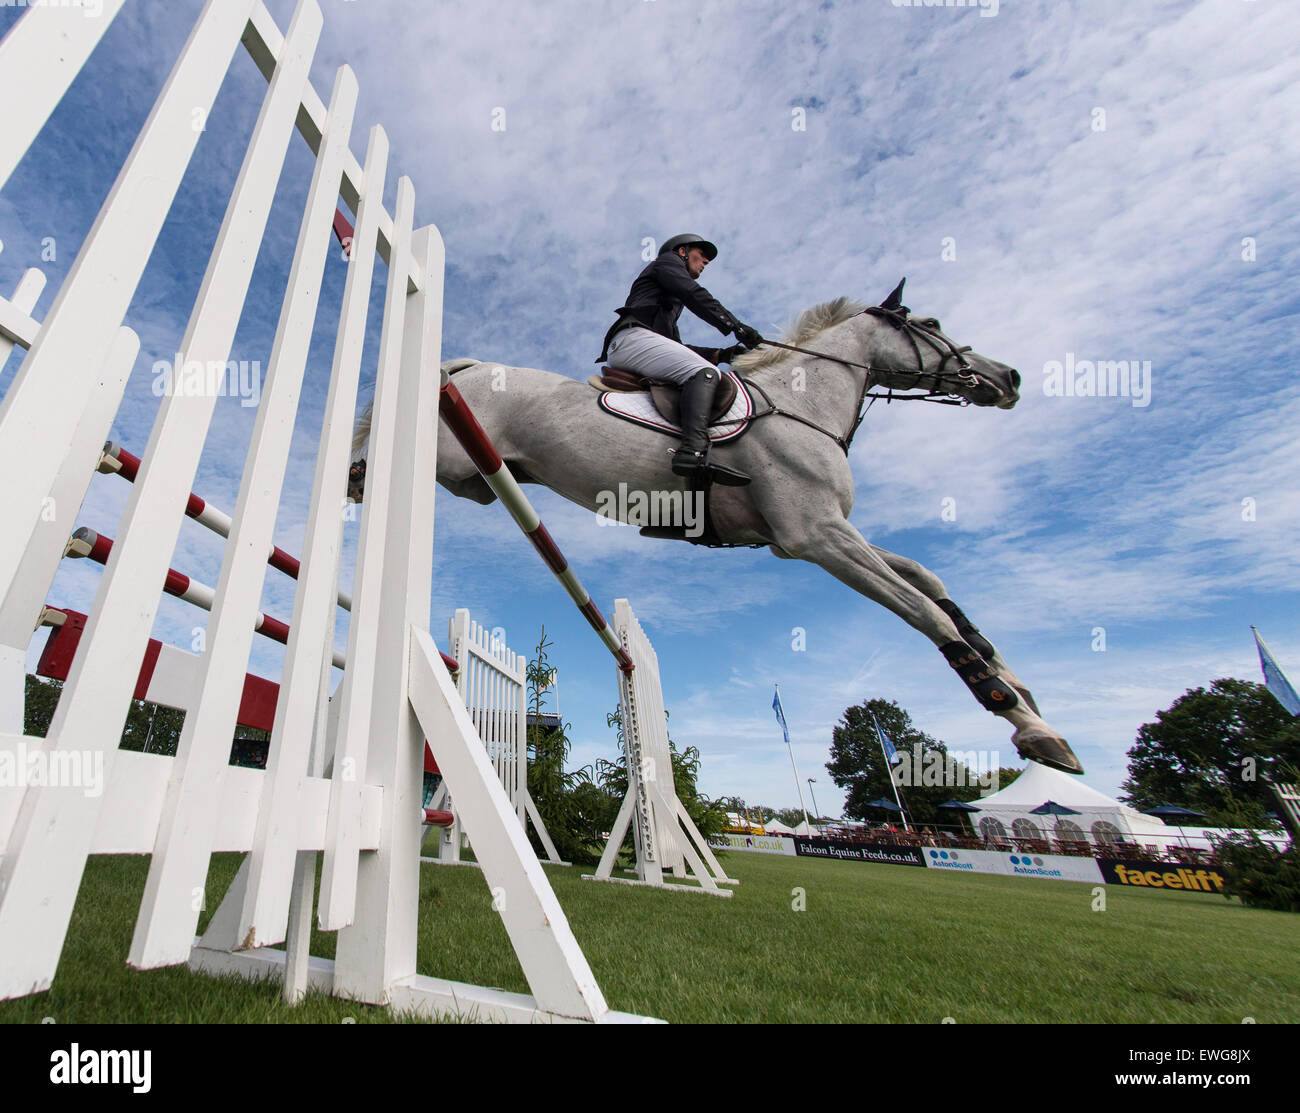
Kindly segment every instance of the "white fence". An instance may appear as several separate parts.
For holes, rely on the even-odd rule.
[[[531,822],[549,863],[563,864],[528,789],[526,657],[512,651],[477,622],[471,620],[467,609],[458,609],[449,623],[449,644],[457,664],[456,684],[492,765],[507,794],[522,828]],[[460,861],[463,828],[460,819],[440,833],[440,861],[448,863]],[[431,806],[456,808],[445,782]]]
[[[0,306],[0,334],[29,350],[0,405],[0,448],[15,470],[0,492],[0,750],[101,763],[106,787],[98,796],[46,782],[0,788],[0,997],[46,990],[54,978],[88,854],[149,853],[150,869],[127,962],[140,969],[182,963],[204,970],[281,971],[290,1000],[311,983],[337,995],[417,1011],[509,1020],[612,1017],[427,630],[431,583],[443,251],[436,227],[414,228],[415,193],[408,178],[398,180],[394,213],[383,209],[389,146],[382,128],[370,128],[363,167],[349,151],[358,86],[347,66],[338,69],[326,108],[308,78],[323,20],[316,0],[302,0],[283,35],[259,0],[209,0],[43,322],[30,319],[30,285]],[[201,136],[194,115],[207,118],[241,39],[269,84],[179,349],[181,361],[227,362],[295,127],[317,155],[201,655],[195,661],[183,731],[175,758],[119,751],[118,742],[214,412],[214,392],[165,394],[75,659],[45,740],[21,736],[23,661],[66,539],[123,392],[139,344],[123,320]],[[336,205],[341,196],[356,218],[267,769],[248,770],[227,765],[287,460]],[[533,996],[449,983],[415,974],[423,740],[427,735],[483,868]],[[10,110],[0,144],[0,187],[77,73],[121,3],[105,0],[102,20],[87,20],[79,7],[32,7],[0,45],[0,86]],[[331,703],[329,689],[347,469],[375,256],[388,263],[367,479],[343,678]],[[194,938],[211,853],[241,850],[249,854],[197,947]],[[324,852],[317,923],[338,934],[335,962],[308,959],[315,854]]]

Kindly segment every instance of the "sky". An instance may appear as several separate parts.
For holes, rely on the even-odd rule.
[[[394,152],[385,197],[391,213],[399,173],[415,183],[416,225],[436,223],[448,247],[443,358],[465,356],[585,378],[650,243],[689,230],[721,248],[702,281],[727,308],[771,337],[805,307],[842,295],[877,303],[906,274],[906,302],[957,340],[1022,372],[1022,399],[1013,411],[877,405],[853,442],[854,525],[869,541],[923,562],[1000,650],[1084,764],[1089,785],[1116,794],[1138,729],[1185,691],[1223,676],[1262,679],[1249,627],[1257,625],[1284,669],[1300,680],[1296,332],[1300,223],[1292,197],[1300,161],[1297,25],[1285,0],[1021,2],[937,8],[879,0],[788,4],[762,0],[444,0],[320,0],[326,22],[311,73],[322,100],[345,62],[361,84],[352,151],[362,159],[370,125],[383,125]],[[1001,765],[1019,766],[1007,724],[981,709],[924,637],[812,565],[641,538],[533,486],[528,494],[602,610],[627,597],[656,647],[674,742],[700,749],[700,791],[780,807],[798,805],[795,775],[770,703],[779,683],[803,793],[811,777],[818,811],[837,816],[844,797],[823,767],[844,708],[872,698],[897,700],[918,727],[957,750],[996,752]],[[37,265],[50,281],[34,316],[46,313],[202,6],[193,0],[127,5],[0,196],[0,291]],[[458,606],[531,657],[544,625],[576,767],[616,757],[614,663],[499,505],[481,506],[438,493],[432,631],[445,648],[447,621]],[[175,353],[266,85],[239,50],[128,314],[143,344],[112,438],[139,454],[157,412],[153,366]],[[295,138],[231,358],[266,361],[313,162]],[[300,545],[346,263],[331,256],[275,540],[290,552]],[[232,510],[255,411],[231,396],[220,403],[194,489]],[[1127,360],[1150,371],[1139,396],[1076,397],[1055,390],[1055,367],[1080,360]],[[172,565],[212,585],[220,572],[220,541],[186,527]],[[97,476],[78,521],[113,535],[128,485]],[[100,570],[65,561],[49,601],[89,611]],[[154,635],[187,646],[205,616],[165,599]],[[270,573],[263,609],[288,618],[293,584]],[[379,267],[363,378],[373,376],[384,268]],[[251,668],[275,679],[280,647],[258,645]],[[685,313],[684,339],[716,344],[719,333]],[[270,0],[266,7],[285,29],[294,3]],[[358,527],[345,528],[348,576]],[[23,13],[0,7],[0,34]],[[7,390],[21,352],[0,373]]]

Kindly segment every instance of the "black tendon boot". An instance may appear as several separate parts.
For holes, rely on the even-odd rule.
[[[743,486],[750,483],[750,477],[727,467],[709,462],[710,443],[707,430],[714,397],[720,382],[720,373],[715,369],[700,370],[682,387],[680,401],[682,437],[681,444],[672,459],[672,471],[676,474],[698,479],[707,479],[725,486]]]

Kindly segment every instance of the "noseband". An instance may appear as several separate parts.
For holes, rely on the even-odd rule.
[[[753,416],[785,416],[809,426],[833,439],[847,455],[853,438],[874,401],[883,398],[887,402],[917,400],[949,405],[966,406],[971,404],[969,399],[944,388],[945,379],[973,389],[980,385],[981,379],[964,355],[973,349],[969,346],[958,347],[940,331],[927,328],[910,319],[910,309],[901,305],[896,308],[869,305],[861,313],[876,317],[899,329],[910,343],[916,360],[916,372],[902,372],[916,376],[914,381],[900,390],[926,390],[925,394],[894,394],[894,387],[887,387],[884,394],[871,393],[871,375],[866,376],[855,409],[856,419],[846,435],[840,436],[802,416],[777,408],[758,384],[747,380],[747,385],[758,390],[769,408]],[[763,338],[762,344],[824,359],[877,374],[898,374],[897,369],[877,367]],[[934,372],[926,372],[918,337],[936,351],[941,358]],[[949,360],[955,361],[955,369],[944,374]]]
[[[911,319],[909,310],[905,305],[891,310],[880,306],[870,306],[863,310],[863,315],[870,315],[887,322],[899,329],[910,343],[917,363],[916,380],[912,385],[901,389],[919,389],[927,374],[924,370],[924,359],[917,341],[918,336],[940,355],[940,363],[933,373],[933,384],[925,398],[929,400],[930,396],[950,393],[942,391],[945,368],[950,359],[956,362],[955,378],[969,389],[980,386],[980,378],[964,355],[972,350],[971,346],[958,347],[947,337],[936,329],[929,329]],[[960,404],[969,404],[964,398]]]

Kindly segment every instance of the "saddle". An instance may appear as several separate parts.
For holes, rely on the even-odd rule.
[[[649,393],[658,412],[664,419],[676,426],[681,426],[680,401],[681,388],[675,384],[651,380],[627,370],[604,366],[599,376],[593,375],[588,378],[589,385],[600,391],[611,391],[623,393]],[[709,420],[710,425],[717,422],[728,412],[736,398],[737,388],[735,379],[730,375],[723,374],[714,398]]]

